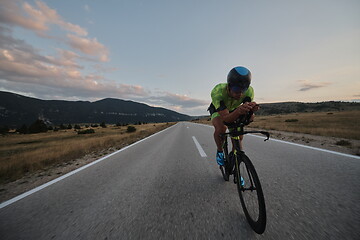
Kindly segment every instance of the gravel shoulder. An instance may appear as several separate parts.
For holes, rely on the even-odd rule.
[[[0,202],[3,202],[41,185],[63,175],[105,156],[117,150],[116,148],[108,148],[110,149],[103,150],[99,152],[93,153],[67,163],[59,164],[50,168],[27,175],[22,178],[12,182],[0,185]],[[320,148],[338,152],[360,156],[360,140],[354,140],[330,137],[317,136],[306,134],[294,133],[270,130],[271,138],[300,144]],[[344,147],[336,144],[341,141],[345,142],[350,144]]]
[[[360,140],[347,139],[343,138],[328,137],[312,135],[308,134],[296,133],[281,131],[270,130],[271,138],[277,139],[304,145],[310,146],[342,153],[360,156]]]

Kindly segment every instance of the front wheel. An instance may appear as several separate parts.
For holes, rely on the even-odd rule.
[[[266,225],[266,213],[265,202],[264,197],[259,178],[253,165],[248,157],[243,153],[239,153],[236,157],[235,172],[236,182],[239,195],[242,207],[246,217],[249,223],[252,228],[256,233],[261,234],[265,231]]]

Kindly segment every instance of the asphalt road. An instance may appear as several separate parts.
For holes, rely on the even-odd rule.
[[[9,239],[327,239],[360,239],[360,158],[345,156],[270,140],[265,143],[260,137],[246,136],[244,145],[246,153],[252,160],[256,168],[263,186],[267,210],[267,229],[263,235],[258,235],[251,230],[241,208],[235,184],[224,181],[214,159],[216,148],[212,138],[212,127],[190,123],[180,123],[164,131],[119,152],[59,181],[16,201],[4,203],[0,206],[0,235],[2,240]],[[200,153],[195,141],[200,147]]]

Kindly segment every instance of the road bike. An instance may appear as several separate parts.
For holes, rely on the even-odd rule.
[[[255,168],[250,159],[246,156],[244,151],[241,150],[239,140],[240,136],[251,133],[259,133],[264,135],[267,137],[264,141],[268,140],[270,136],[269,132],[263,131],[245,131],[244,126],[250,124],[251,111],[247,116],[243,116],[232,123],[224,123],[228,126],[229,132],[220,135],[224,140],[223,146],[225,159],[224,161],[224,165],[219,167],[225,181],[229,181],[230,175],[233,175],[233,181],[237,186],[238,192],[243,210],[247,220],[251,227],[256,233],[261,234],[265,231],[266,225],[266,210],[264,197],[261,185]],[[233,150],[229,154],[228,147],[228,137],[232,138],[233,146]]]

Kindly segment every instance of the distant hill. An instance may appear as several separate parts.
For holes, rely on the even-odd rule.
[[[326,112],[347,111],[360,110],[360,103],[356,102],[349,102],[331,101],[326,102],[309,103],[295,102],[291,102],[269,103],[260,103],[260,110],[255,115],[272,115],[285,114],[295,113],[318,112]],[[193,116],[193,119],[197,119],[208,118],[209,114],[204,116]]]
[[[261,108],[256,114],[259,115],[265,115],[284,114],[293,113],[316,112],[322,112],[341,111],[360,110],[360,103],[352,102],[327,101],[329,102],[306,103],[298,102],[292,102],[270,103],[260,104]]]
[[[159,122],[185,121],[191,119],[190,116],[178,113],[167,109],[149,106],[145,104],[117,99],[108,98],[94,102],[82,101],[41,100],[12,93],[0,91],[0,125],[6,125],[10,127],[17,127],[23,124],[30,124],[39,118],[44,120],[49,124],[87,123],[99,123],[104,122],[108,124],[115,123]]]

